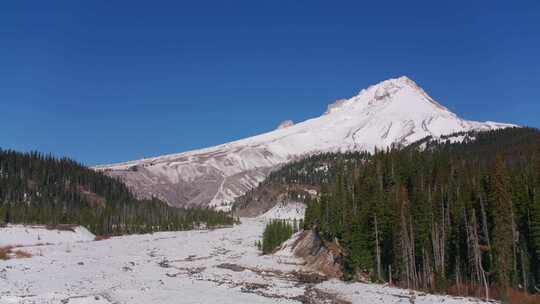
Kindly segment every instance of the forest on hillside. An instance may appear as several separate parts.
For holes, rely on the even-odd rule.
[[[233,219],[228,214],[207,209],[186,209],[174,208],[157,199],[145,200],[136,199],[122,182],[90,169],[68,158],[57,158],[36,152],[26,153],[0,149],[0,223],[28,223],[54,225],[61,224],[76,224],[85,226],[94,233],[100,235],[139,233],[170,230],[187,230],[203,225],[209,227],[216,227],[233,224]]]
[[[459,143],[428,138],[405,149],[390,149],[376,152],[365,161],[349,161],[337,158],[333,166],[334,177],[322,183],[319,198],[308,200],[304,227],[316,230],[324,240],[338,242],[345,250],[344,268],[349,280],[369,276],[372,280],[389,282],[410,288],[437,291],[453,291],[460,294],[504,298],[510,289],[520,289],[535,293],[540,291],[540,132],[536,129],[513,128],[502,130],[468,134],[469,140]]]
[[[303,201],[317,194],[320,190],[321,185],[335,179],[341,167],[337,167],[346,162],[352,165],[367,160],[370,155],[366,152],[349,152],[345,153],[323,153],[312,155],[296,161],[285,164],[270,173],[268,177],[255,188],[246,192],[245,194],[235,199],[233,206],[233,212],[241,216],[245,216],[249,217],[264,213],[272,208],[277,202],[290,201]]]

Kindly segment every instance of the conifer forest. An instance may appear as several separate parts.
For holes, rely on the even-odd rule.
[[[174,208],[157,199],[145,200],[137,199],[121,181],[104,175],[67,158],[60,159],[35,152],[29,153],[21,153],[9,150],[0,150],[0,222],[9,223],[25,223],[55,225],[62,224],[76,224],[85,226],[94,233],[100,235],[112,235],[174,230],[189,230],[200,226],[215,227],[233,224],[233,220],[228,214],[208,209],[194,209]]]
[[[347,278],[352,280],[367,276],[377,282],[387,282],[414,289],[442,292],[451,290],[458,294],[468,294],[489,298],[493,296],[503,298],[509,289],[520,289],[535,293],[539,291],[540,283],[540,131],[528,128],[511,128],[497,131],[457,134],[438,140],[427,138],[405,148],[396,147],[375,152],[372,156],[360,153],[317,155],[286,166],[273,173],[265,183],[282,183],[317,186],[321,189],[318,198],[306,198],[307,207],[304,225],[306,229],[313,229],[326,241],[339,243],[345,250],[344,267]],[[452,143],[451,137],[464,136],[463,142]]]

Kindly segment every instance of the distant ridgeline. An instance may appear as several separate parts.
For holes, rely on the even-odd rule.
[[[328,242],[338,242],[344,249],[344,271],[350,280],[368,276],[377,281],[389,281],[410,288],[484,296],[489,290],[486,286],[497,287],[490,296],[502,297],[508,288],[522,288],[531,292],[540,292],[540,130],[527,128],[511,128],[493,131],[456,134],[440,139],[427,138],[403,149],[387,149],[370,155],[359,153],[317,155],[283,166],[258,187],[237,201],[235,208],[240,210],[254,204],[273,189],[281,187],[292,197],[298,197],[296,185],[312,186],[320,191],[317,196],[305,196],[307,205],[305,227],[314,230]]]
[[[225,213],[204,209],[180,209],[171,207],[159,200],[137,200],[122,182],[90,169],[72,160],[66,158],[58,159],[51,156],[45,156],[37,152],[23,153],[0,149],[0,222],[50,224],[78,224],[86,227],[96,234],[117,234],[150,232],[154,231],[191,229],[201,224],[210,227],[233,224],[233,219]]]

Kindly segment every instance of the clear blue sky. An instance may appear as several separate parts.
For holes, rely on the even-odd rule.
[[[274,129],[280,121],[287,119],[298,121],[320,115],[332,100],[353,96],[362,88],[387,78],[406,75],[417,81],[432,97],[467,119],[490,120],[540,127],[540,1],[381,1],[369,1],[369,5],[354,1],[71,1],[4,1],[0,6],[0,147],[27,151],[34,149],[59,155],[67,155],[87,164],[107,163],[187,150],[217,144]]]

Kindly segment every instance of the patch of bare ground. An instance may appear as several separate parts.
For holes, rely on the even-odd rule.
[[[226,269],[236,272],[240,272],[245,270],[249,270],[263,277],[269,277],[283,279],[289,281],[293,281],[302,284],[317,284],[323,282],[328,279],[324,274],[308,271],[300,271],[284,272],[279,270],[269,269],[263,269],[250,267],[246,267],[241,265],[229,263],[223,263],[214,267]]]
[[[20,249],[15,250],[16,247],[11,246],[8,246],[4,247],[0,247],[0,260],[7,260],[13,258],[28,258],[32,257],[32,254],[28,252],[24,251]]]
[[[73,296],[69,297],[61,300],[60,303],[62,304],[79,303],[82,301],[87,302],[84,300],[88,300],[92,299],[92,303],[94,301],[99,301],[103,299],[107,301],[109,303],[114,303],[114,302],[109,295],[105,294],[97,294],[93,295],[75,296]]]
[[[281,299],[292,300],[297,301],[304,304],[351,304],[351,302],[340,298],[337,294],[330,293],[314,288],[314,284],[308,283],[298,283],[302,285],[305,285],[304,294],[297,296],[288,296],[272,293],[269,291],[271,286],[267,284],[241,283],[241,291],[247,293],[253,293],[263,297],[275,299]]]
[[[16,250],[14,253],[15,257],[18,258],[28,258],[32,257],[32,254],[28,252],[21,250]]]
[[[329,278],[341,278],[343,275],[341,268],[341,262],[343,255],[341,247],[337,244],[333,242],[327,242],[321,239],[318,234],[310,230],[307,230],[300,233],[296,238],[292,244],[288,245],[296,257],[302,258],[305,268],[310,269],[316,272],[320,273]],[[277,251],[284,249],[282,248],[278,248]]]
[[[328,303],[337,304],[349,304],[350,302],[339,298],[337,295],[319,290],[314,287],[315,285],[324,281],[328,278],[324,275],[319,273],[313,272],[298,271],[286,272],[275,270],[262,269],[246,267],[240,265],[228,263],[224,263],[216,266],[216,267],[237,272],[248,270],[256,273],[264,277],[269,277],[296,282],[298,286],[305,286],[305,291],[304,295],[294,297],[272,294],[268,292],[270,285],[266,284],[259,284],[246,282],[235,284],[235,287],[240,286],[242,291],[248,293],[254,293],[269,298],[295,300],[307,304],[324,304]]]
[[[328,279],[325,275],[318,273],[313,272],[293,271],[291,273],[297,281],[301,283],[312,284],[316,284],[321,283],[327,280]]]
[[[213,257],[211,256],[205,256],[199,257],[196,255],[189,255],[189,256],[183,259],[177,260],[172,262],[190,262],[203,260],[207,260]]]
[[[268,293],[267,289],[271,286],[263,284],[259,284],[247,283],[241,289],[242,292],[256,294],[265,298],[278,299],[292,300],[297,301],[304,304],[350,304],[352,302],[341,299],[337,295],[321,291],[312,287],[306,287],[306,290],[304,294],[299,296],[287,296],[269,293]]]
[[[166,276],[171,277],[176,277],[179,275],[186,275],[190,277],[192,277],[201,273],[207,268],[205,267],[175,267],[173,268],[179,271],[175,273],[166,273]]]
[[[95,235],[94,241],[98,241],[107,240],[111,238],[113,236],[109,235],[97,235],[96,237]]]
[[[247,293],[254,292],[258,290],[264,289],[265,290],[269,288],[270,286],[267,284],[253,283],[249,283],[243,283],[241,289],[241,291]]]
[[[236,272],[241,272],[245,270],[246,270],[246,268],[242,266],[235,264],[227,263],[223,263],[216,266],[218,268],[227,269]]]
[[[9,259],[9,255],[8,255],[11,249],[10,247],[1,247],[0,250],[0,260],[5,260]]]
[[[299,301],[304,304],[351,304],[351,302],[340,298],[338,295],[322,291],[311,286],[306,288],[304,295],[292,299]]]
[[[187,277],[197,280],[212,282],[218,285],[225,285],[231,288],[239,288],[241,292],[255,294],[266,298],[292,300],[307,304],[328,304],[332,303],[339,304],[348,304],[349,302],[341,299],[336,295],[319,290],[314,287],[317,284],[326,280],[325,276],[319,273],[298,271],[287,272],[271,269],[263,269],[245,266],[232,263],[223,263],[213,266],[214,267],[229,270],[233,272],[251,271],[264,278],[269,282],[280,280],[292,282],[299,287],[304,287],[305,293],[299,296],[282,295],[275,292],[270,284],[256,282],[241,282],[235,281],[228,277],[222,277],[208,276],[204,275],[206,267],[181,267],[171,264],[177,261],[170,261],[165,259],[158,263],[159,267],[170,269],[165,275],[170,278],[179,277]],[[187,259],[178,260],[182,262],[198,260],[195,256],[189,256]]]
[[[75,232],[75,228],[79,225],[71,224],[48,224],[50,225],[45,225],[45,229],[49,230],[53,230],[66,231]]]

